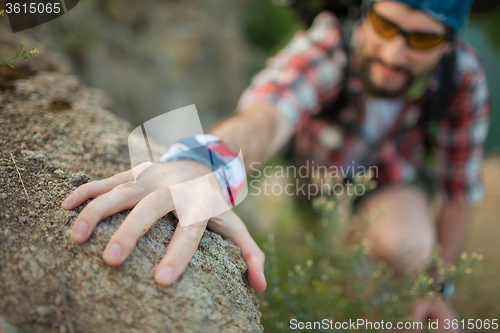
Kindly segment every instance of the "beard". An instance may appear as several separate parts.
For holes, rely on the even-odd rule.
[[[391,66],[384,63],[381,59],[374,57],[363,57],[361,64],[361,75],[364,85],[366,91],[370,96],[392,99],[397,98],[403,96],[414,81],[416,77],[408,68],[401,66]],[[406,78],[404,83],[399,88],[393,89],[388,89],[377,84],[372,80],[371,75],[372,65],[376,62],[378,62],[385,67],[389,69],[399,71],[403,73]]]

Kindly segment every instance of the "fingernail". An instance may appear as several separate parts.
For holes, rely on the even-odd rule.
[[[266,281],[266,279],[263,271],[261,274],[263,282],[264,281]]]
[[[75,199],[74,195],[71,193],[63,202],[63,206],[69,207],[70,206],[74,203]]]
[[[156,276],[157,282],[158,282],[162,284],[169,284],[172,282],[173,274],[173,269],[167,265],[159,270]]]
[[[114,243],[107,249],[104,255],[106,260],[109,261],[116,261],[121,258],[122,251],[120,244]]]
[[[78,221],[73,231],[73,239],[78,241],[79,240],[83,240],[86,236],[89,228],[87,223],[84,221]]]

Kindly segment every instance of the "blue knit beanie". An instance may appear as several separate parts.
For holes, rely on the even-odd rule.
[[[414,8],[422,11],[441,22],[452,28],[455,34],[458,33],[465,23],[467,19],[471,4],[472,4],[473,0],[392,0],[408,4]],[[364,0],[364,4],[368,5],[372,2],[382,0]]]

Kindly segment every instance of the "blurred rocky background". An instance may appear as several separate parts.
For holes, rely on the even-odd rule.
[[[57,41],[62,51],[70,56],[76,73],[89,85],[105,89],[115,102],[114,111],[134,124],[139,124],[155,116],[186,105],[195,104],[205,123],[211,123],[234,108],[238,94],[245,86],[244,73],[255,56],[242,37],[239,21],[242,5],[232,1],[205,1],[199,0],[177,1],[90,0],[83,1],[63,18],[45,26],[53,39]]]
[[[36,33],[42,41],[49,43],[51,48],[66,54],[72,60],[72,71],[83,79],[88,85],[104,89],[114,102],[113,110],[133,124],[137,125],[158,115],[191,104],[196,104],[204,126],[233,111],[239,95],[248,83],[252,74],[263,65],[267,53],[250,43],[244,34],[260,22],[251,22],[245,27],[251,5],[244,1],[217,0],[213,1],[193,0],[182,1],[148,0],[141,1],[123,0],[81,1],[77,7],[58,19],[25,32],[31,34]],[[273,36],[279,38],[287,27],[269,34],[272,40],[265,45],[274,44]]]

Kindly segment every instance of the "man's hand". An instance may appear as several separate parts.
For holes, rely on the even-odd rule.
[[[458,333],[463,332],[459,329],[454,330],[448,329],[445,330],[445,320],[448,319],[450,326],[453,319],[456,319],[457,317],[451,306],[448,301],[440,297],[439,299],[428,301],[421,300],[416,302],[413,306],[411,310],[411,315],[413,320],[417,321],[422,322],[425,328],[428,324],[428,317],[432,320],[437,319],[439,324],[438,332],[453,332]]]
[[[82,243],[89,239],[93,229],[101,220],[123,210],[133,208],[121,225],[109,241],[103,254],[104,261],[111,266],[119,265],[125,261],[132,251],[138,239],[146,233],[157,220],[175,209],[169,188],[154,190],[141,188],[135,183],[132,169],[104,180],[91,182],[83,185],[75,190],[62,203],[62,209],[72,209],[78,206],[90,198],[95,198],[81,211],[72,230],[71,237],[75,242]],[[263,271],[265,258],[263,253],[250,235],[244,222],[231,210],[209,220],[182,227],[178,224],[166,253],[160,262],[155,273],[155,280],[157,284],[164,286],[170,286],[176,281],[185,269],[196,250],[206,227],[226,238],[230,238],[242,251],[242,255],[248,265],[249,273],[249,281],[252,288],[259,292],[264,291],[266,287],[266,282]],[[166,163],[167,172],[179,183],[183,181],[192,179],[207,173],[207,166],[197,162],[187,160]],[[205,198],[193,198],[192,202],[188,203],[194,209],[198,209],[199,205],[210,203],[210,197]],[[216,183],[212,186],[220,186]]]

